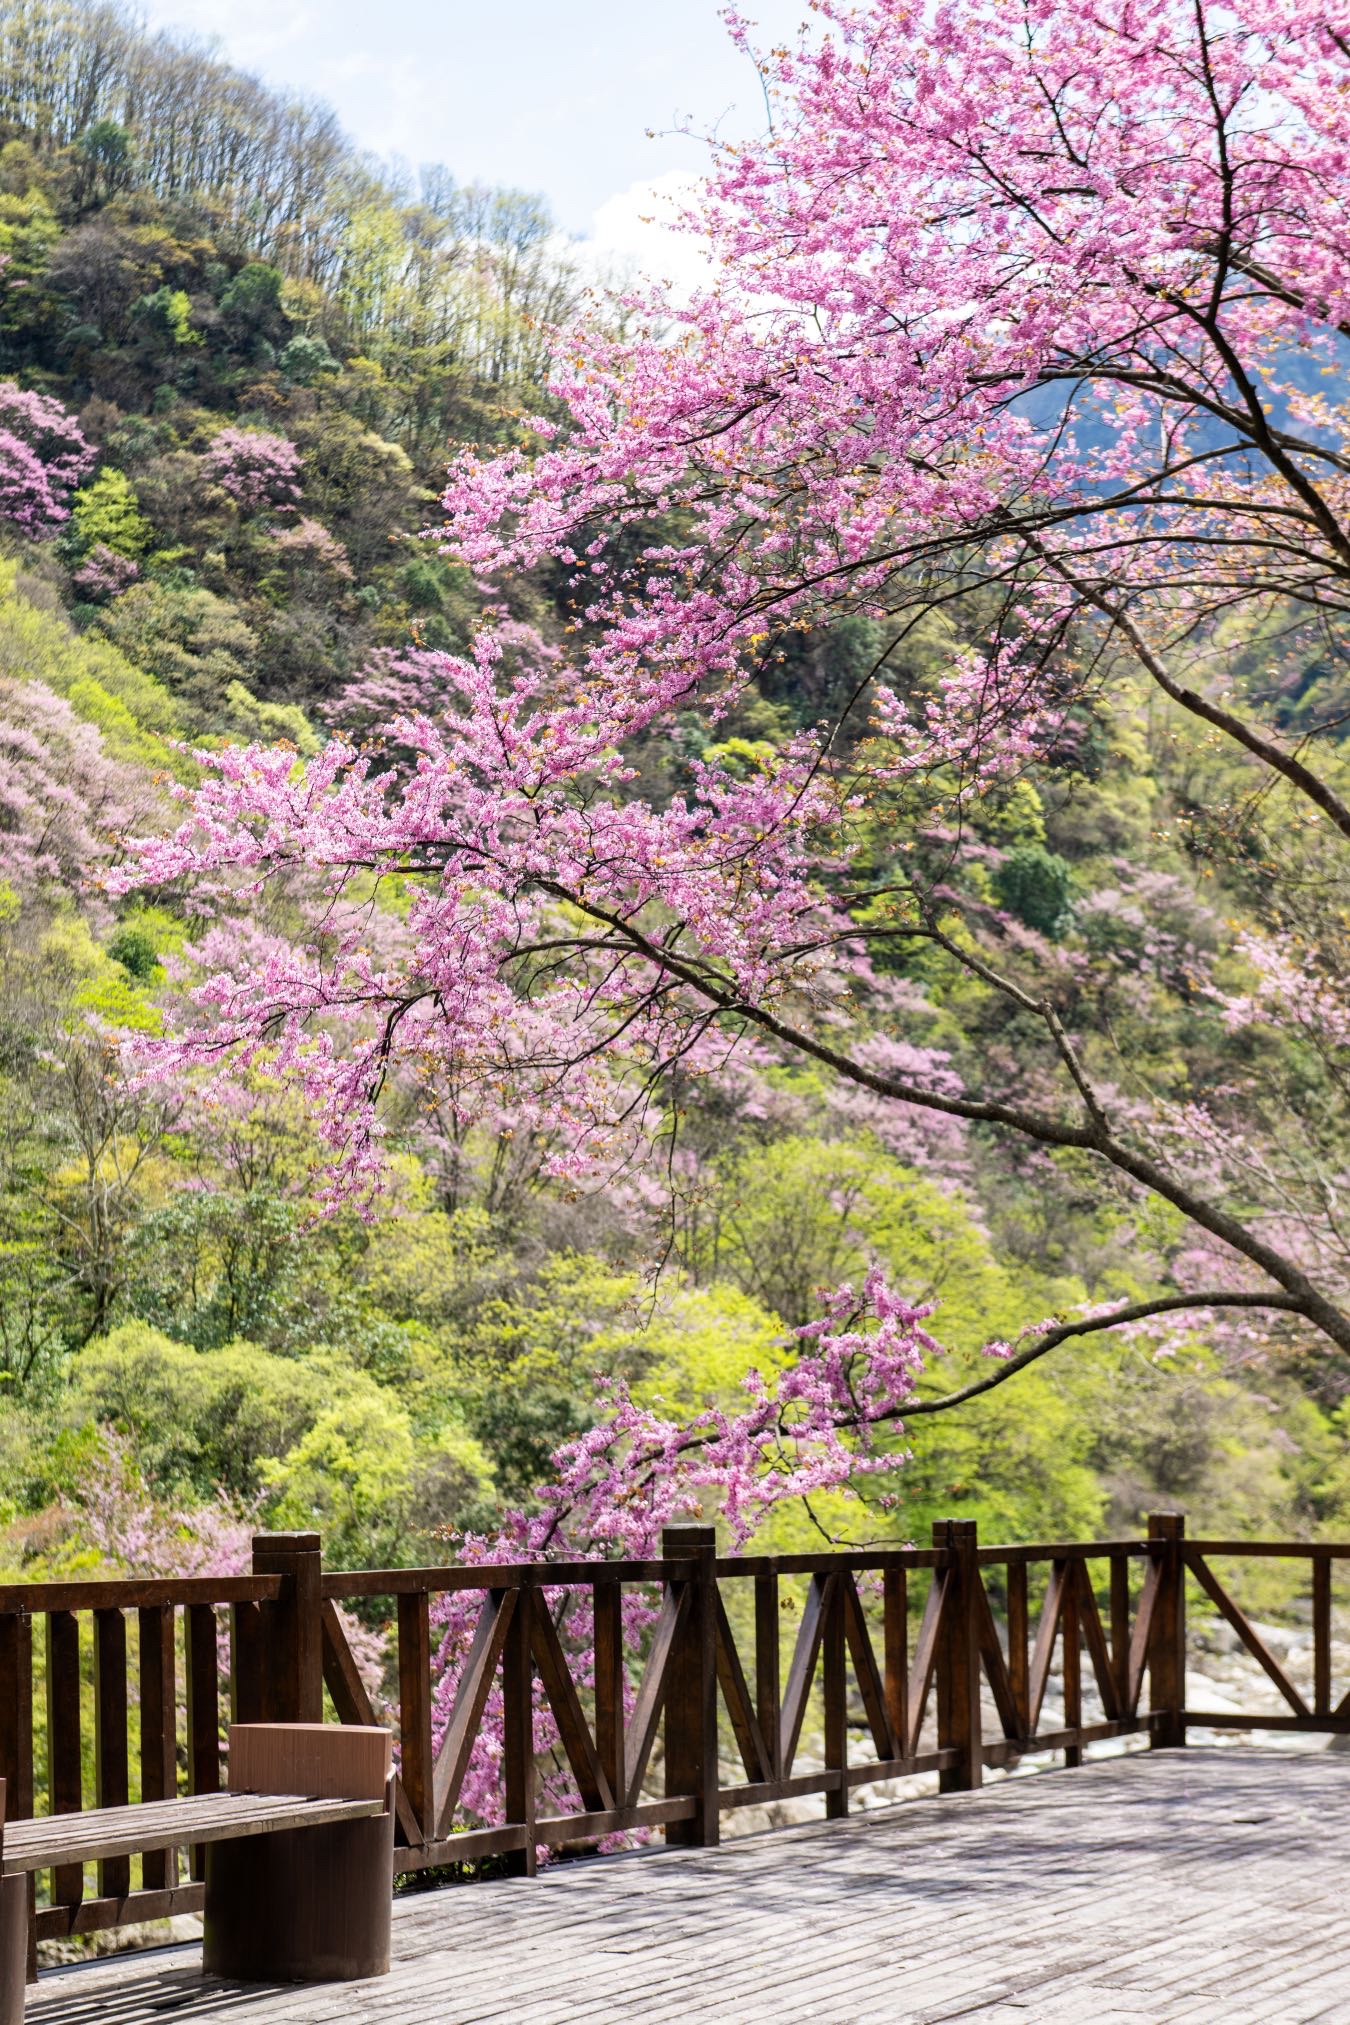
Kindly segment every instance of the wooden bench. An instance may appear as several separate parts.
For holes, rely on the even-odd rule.
[[[325,1725],[244,1725],[230,1729],[229,1789],[196,1797],[118,1806],[4,1823],[4,1781],[0,1779],[0,2025],[21,2025],[28,1968],[32,1873],[48,1868],[189,1845],[205,1849],[204,1968],[240,1980],[330,1981],[381,1974],[388,1971],[393,1827],[389,1731]]]

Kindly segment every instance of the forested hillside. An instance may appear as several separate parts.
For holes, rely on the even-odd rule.
[[[267,950],[298,972],[334,932],[331,895],[109,891],[128,836],[164,828],[202,750],[285,741],[294,756],[436,701],[444,654],[463,651],[485,611],[509,663],[538,670],[574,625],[575,584],[554,564],[479,579],[426,538],[454,447],[526,441],[527,419],[551,415],[544,331],[579,301],[583,277],[538,198],[461,186],[441,167],[409,183],[359,157],[322,106],[289,103],[210,56],[141,32],[121,10],[21,0],[0,17],[0,883],[0,1492],[11,1568],[224,1566],[255,1522],[319,1527],[333,1563],[431,1558],[530,1500],[557,1446],[590,1424],[598,1374],[676,1416],[736,1400],[746,1368],[782,1370],[819,1289],[883,1268],[915,1303],[939,1302],[943,1388],[986,1370],[979,1353],[1042,1317],[1190,1285],[1204,1264],[1182,1219],[1101,1181],[1073,1151],[1017,1150],[970,1121],[873,1103],[856,1085],[763,1048],[704,1056],[642,1097],[660,1111],[661,1171],[614,1159],[568,1173],[552,1122],[503,1087],[492,1119],[468,1124],[443,1083],[405,1071],[383,1089],[384,1184],[371,1201],[325,1201],[323,1118],[246,1067],[147,1077],[126,1045],[198,985]],[[1119,1083],[1202,1097],[1250,1074],[1316,1091],[1316,1051],[1252,1036],[1224,1003],[1247,987],[1231,936],[1270,921],[1269,840],[1225,758],[1138,688],[1077,710],[1062,737],[973,812],[966,875],[1012,948],[1047,952]],[[969,1513],[996,1535],[1089,1534],[1175,1500],[1213,1529],[1312,1532],[1350,1520],[1349,1366],[1265,1314],[1092,1341],[905,1435],[914,1459],[869,1507],[832,1487],[772,1521],[783,1539],[814,1530],[913,1539],[937,1513]],[[751,779],[775,742],[833,715],[851,746],[865,737],[848,701],[884,643],[873,618],[801,627],[718,724],[688,713],[639,746],[639,785],[668,801],[704,762]],[[869,972],[870,1060],[960,1091],[976,1070],[1016,1089],[1042,1076],[1032,1023],[920,942]],[[1341,664],[1236,636],[1232,654],[1268,665],[1285,726],[1340,708]],[[921,697],[959,658],[970,611],[908,631],[891,678]],[[367,914],[373,963],[400,932],[398,901],[354,879],[340,904]],[[1181,1001],[1203,1034],[1181,1073]]]

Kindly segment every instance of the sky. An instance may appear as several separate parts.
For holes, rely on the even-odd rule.
[[[356,142],[382,156],[399,155],[413,164],[440,160],[462,181],[479,180],[544,192],[564,229],[596,238],[599,250],[641,258],[647,249],[651,186],[670,193],[699,170],[700,145],[674,131],[682,117],[732,138],[762,130],[765,109],[756,70],[732,48],[718,14],[719,0],[377,0],[142,0],[141,10],[152,25],[178,28],[214,42],[221,55],[273,83],[329,100]],[[765,44],[789,38],[808,13],[807,0],[745,0]]]

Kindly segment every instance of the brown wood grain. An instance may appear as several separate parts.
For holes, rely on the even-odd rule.
[[[596,1750],[614,1802],[623,1806],[627,1796],[625,1723],[626,1677],[623,1636],[622,1588],[616,1579],[597,1582],[592,1596],[593,1618],[594,1689],[596,1720]]]
[[[777,1563],[768,1562],[754,1576],[755,1624],[756,1712],[769,1777],[778,1777],[781,1771],[781,1603]]]
[[[606,1813],[616,1804],[584,1713],[568,1661],[547,1604],[540,1604],[531,1617],[531,1648],[538,1675],[553,1714],[559,1738],[586,1810]]]
[[[99,1810],[127,1805],[129,1797],[128,1692],[126,1620],[121,1609],[103,1609],[93,1612],[94,1652],[95,1780],[96,1805]],[[116,1898],[125,1896],[130,1888],[130,1861],[126,1854],[101,1859],[98,1872],[98,1892],[101,1897]]]
[[[447,1836],[499,1660],[503,1657],[512,1627],[523,1611],[527,1620],[530,1614],[524,1603],[530,1592],[518,1590],[492,1590],[486,1593],[474,1637],[459,1677],[451,1713],[433,1769],[433,1807],[437,1836]],[[527,1676],[530,1672],[528,1645],[524,1663]]]
[[[1064,1724],[1073,1741],[1065,1745],[1065,1767],[1076,1767],[1082,1763],[1081,1730],[1082,1724],[1081,1667],[1082,1641],[1082,1589],[1083,1563],[1067,1563],[1061,1622],[1061,1654]]]
[[[890,1760],[900,1753],[902,1746],[889,1718],[885,1683],[877,1661],[856,1581],[850,1570],[841,1576],[840,1590],[844,1635],[877,1760]]]
[[[1332,1565],[1328,1557],[1315,1557],[1312,1563],[1311,1611],[1314,1655],[1314,1713],[1330,1714],[1332,1689],[1331,1672],[1331,1579]]]
[[[908,1744],[911,1755],[917,1750],[926,1714],[939,1653],[949,1578],[947,1569],[934,1574],[925,1602],[910,1673],[907,1696],[910,1726]]]
[[[671,1657],[689,1612],[689,1592],[687,1583],[666,1592],[652,1636],[629,1727],[625,1767],[628,1805],[637,1805],[658,1729],[663,1713],[669,1681]]]
[[[388,1727],[298,1723],[230,1726],[228,1790],[234,1794],[307,1794],[316,1798],[383,1800],[392,1770],[392,1737]]]
[[[1067,1583],[1067,1562],[1057,1561],[1052,1563],[1037,1631],[1037,1636],[1030,1668],[1027,1735],[1035,1735],[1038,1729],[1041,1709],[1049,1679],[1056,1639],[1059,1633]]]
[[[1131,1626],[1129,1557],[1123,1554],[1113,1554],[1110,1559],[1110,1639],[1117,1712],[1122,1716],[1130,1711],[1130,1646]]]
[[[884,1686],[887,1722],[897,1753],[903,1754],[909,1747],[908,1660],[908,1572],[902,1567],[883,1571],[883,1616]]]
[[[716,1529],[703,1525],[677,1524],[663,1527],[661,1548],[671,1566],[671,1584],[686,1587],[690,1604],[671,1648],[664,1708],[665,1784],[666,1798],[694,1797],[697,1804],[694,1818],[668,1823],[666,1841],[675,1846],[715,1846],[720,1836],[718,1748]]]
[[[47,1614],[46,1661],[47,1665],[48,1785],[52,1814],[65,1814],[82,1808],[79,1624],[74,1612],[56,1611]],[[78,1906],[84,1891],[83,1864],[75,1860],[53,1868],[52,1900],[71,1907]],[[6,1836],[6,1856],[12,1837]]]
[[[503,1739],[503,1796],[508,1825],[518,1828],[521,1839],[507,1857],[513,1872],[533,1877],[537,1867],[536,1835],[537,1793],[533,1735],[534,1729],[533,1672],[531,1653],[531,1621],[539,1600],[527,1586],[519,1591],[498,1593],[496,1621],[505,1625],[502,1649]]]
[[[31,1616],[23,1610],[10,1610],[0,1615],[0,1776],[5,1780],[5,1812],[10,1821],[26,1817],[33,1812],[33,1685]]]
[[[805,1721],[807,1706],[815,1676],[825,1623],[836,1578],[832,1572],[812,1576],[803,1608],[783,1696],[781,1727],[782,1741],[780,1760],[783,1777],[790,1776]]]
[[[1027,1565],[1015,1562],[1007,1567],[1006,1575],[1008,1663],[1009,1687],[1013,1702],[1017,1734],[1026,1736],[1031,1730],[1030,1707],[1029,1627]]]
[[[383,1799],[316,1798],[306,1795],[223,1794],[84,1811],[78,1816],[44,1817],[6,1826],[3,1848],[3,1870],[10,1874],[69,1863],[101,1860],[142,1851],[148,1839],[163,1848],[194,1842],[211,1842],[253,1834],[369,1817],[382,1811]]]
[[[219,1644],[216,1611],[211,1605],[192,1604],[185,1611],[186,1720],[188,1755],[188,1790],[194,1795],[215,1793],[221,1786],[221,1748],[219,1691]],[[204,1846],[196,1845],[190,1857],[191,1876],[199,1882],[204,1876]]]
[[[1076,1567],[1078,1599],[1079,1622],[1105,1715],[1111,1721],[1124,1716],[1125,1710],[1117,1689],[1117,1674],[1111,1646],[1108,1642],[1086,1563],[1079,1562]]]
[[[172,1604],[159,1604],[138,1609],[140,1697],[140,1767],[142,1800],[159,1801],[175,1797],[177,1788],[175,1642],[175,1613]],[[176,1848],[146,1849],[141,1865],[145,1889],[173,1888],[179,1880]]]
[[[977,1570],[976,1579],[977,1586],[978,1634],[982,1662],[1005,1738],[1014,1739],[1024,1735],[1021,1723],[1021,1715],[990,1602],[982,1579]]]
[[[1148,1564],[1141,1589],[1128,1651],[1126,1713],[1132,1716],[1137,1713],[1152,1643],[1153,1622],[1160,1588],[1160,1565],[1156,1561]]]
[[[716,1601],[717,1619],[717,1665],[718,1679],[747,1779],[754,1780],[773,1778],[774,1770],[768,1754],[723,1599],[718,1592]]]
[[[397,1645],[400,1739],[400,1780],[410,1808],[419,1825],[418,1841],[428,1841],[437,1834],[432,1715],[432,1643],[429,1596],[425,1592],[397,1598]]]
[[[233,1722],[251,1722],[265,1719],[263,1622],[259,1605],[248,1600],[231,1606],[230,1639],[230,1717]]]
[[[823,1741],[825,1770],[839,1774],[837,1783],[826,1789],[826,1814],[829,1819],[842,1818],[848,1811],[849,1795],[845,1776],[848,1762],[847,1657],[843,1595],[844,1584],[853,1580],[850,1571],[839,1571],[830,1580],[830,1592],[822,1627],[822,1659]]]
[[[1186,1739],[1184,1704],[1186,1621],[1185,1592],[1185,1521],[1181,1513],[1151,1514],[1148,1519],[1149,1536],[1157,1558],[1158,1579],[1149,1644],[1151,1749],[1169,1749],[1184,1746]]]

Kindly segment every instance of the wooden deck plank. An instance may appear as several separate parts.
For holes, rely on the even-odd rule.
[[[956,2016],[988,2025],[1097,2018],[1127,2025],[1184,2025],[1222,2015],[1226,2025],[1293,2025],[1350,2014],[1350,1911],[1340,1884],[1350,1852],[1350,1780],[1339,1752],[1191,1747],[1099,1761],[1073,1771],[1000,1780],[982,1790],[731,1841],[714,1850],[677,1849],[558,1865],[533,1880],[508,1880],[400,1898],[395,1908],[393,1974],[358,1987],[250,1991],[203,1980],[195,1947],[45,1973],[29,2000],[29,2025],[134,2025],[161,2014],[240,2025],[331,2025],[358,2018],[372,2025],[529,2025],[606,2017],[676,2025],[765,2019],[783,2025],[838,2018],[932,2024]]]

